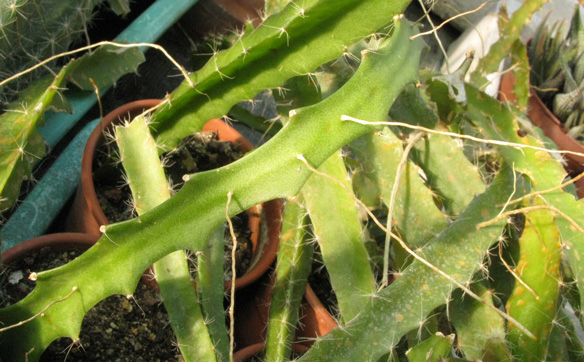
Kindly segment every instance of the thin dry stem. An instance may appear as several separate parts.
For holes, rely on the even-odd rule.
[[[29,73],[42,66],[54,60],[62,57],[71,55],[105,45],[109,45],[123,48],[144,47],[148,47],[156,49],[162,52],[180,71],[191,88],[194,88],[194,85],[188,76],[188,74],[184,68],[162,47],[156,44],[148,43],[120,43],[109,41],[100,42],[82,47],[75,50],[64,52],[53,56],[44,60],[39,63],[0,82],[0,87],[11,81],[20,77],[25,74]]]
[[[405,128],[424,131],[430,133],[450,136],[456,138],[466,139],[481,143],[488,144],[506,146],[521,149],[523,148],[557,154],[570,154],[584,157],[584,153],[564,150],[553,150],[542,147],[528,145],[502,141],[488,139],[484,139],[468,135],[467,135],[444,131],[440,131],[420,126],[413,125],[401,122],[384,121],[382,122],[373,122],[362,120],[346,115],[341,115],[341,121],[350,121],[364,125],[379,125],[403,127]]]
[[[434,25],[432,20],[426,8],[423,0],[419,0],[419,3],[423,10],[426,18],[427,18],[428,22],[432,28],[431,34],[432,33],[433,33],[435,38],[444,57],[447,68],[448,73],[450,73],[450,66],[447,53],[438,34],[437,30],[438,30]]]
[[[409,142],[404,150],[402,157],[398,165],[394,182],[389,202],[388,209],[387,223],[386,230],[392,230],[393,215],[397,193],[399,189],[399,184],[403,168],[407,162],[411,150],[415,144],[425,133],[423,132],[419,132],[410,139]],[[386,233],[384,252],[384,256],[383,275],[381,283],[381,288],[386,287],[389,283],[388,277],[389,273],[389,257],[391,238],[391,233]]]
[[[35,319],[40,316],[41,316],[53,305],[60,302],[64,301],[70,297],[78,288],[77,287],[73,287],[71,291],[64,297],[51,302],[44,308],[39,312],[31,317],[25,320],[19,322],[13,325],[8,326],[0,329],[0,333],[7,331],[7,330],[15,328],[23,325]]]
[[[327,174],[319,171],[310,165],[303,155],[299,154],[297,158],[304,163],[309,170],[319,175],[330,179],[341,186],[357,203],[363,207],[363,208],[381,230],[386,233],[391,233],[391,235],[402,247],[406,252],[429,268],[442,276],[461,289],[467,294],[476,300],[490,308],[504,318],[517,326],[520,330],[531,338],[535,338],[535,336],[513,317],[495,307],[473,292],[467,287],[420,256],[408,247],[406,243],[397,235],[393,233],[384,226],[367,207],[364,203],[355,196],[353,194],[342,182]]]
[[[488,226],[500,220],[512,215],[521,214],[525,214],[531,211],[542,210],[550,210],[558,214],[564,218],[580,233],[584,234],[584,229],[569,216],[560,210],[553,206],[549,205],[539,205],[535,206],[531,206],[509,211],[501,214],[494,218],[488,221],[481,223],[477,224],[477,230]]]
[[[479,11],[485,6],[491,2],[492,1],[487,1],[476,8],[456,15],[444,21],[439,25],[433,28],[433,30],[425,31],[427,32],[422,32],[410,37],[411,41],[412,40],[418,37],[428,35],[436,32],[444,26],[450,22],[460,17],[461,17],[472,14]]]
[[[499,251],[499,255],[500,259],[506,268],[520,284],[524,286],[529,292],[531,292],[536,299],[539,300],[539,297],[535,291],[524,281],[521,278],[505,260],[502,254],[502,245],[500,242],[498,247]]]
[[[579,180],[584,177],[584,172],[566,182],[563,183],[555,187],[548,189],[540,191],[536,191],[525,195],[519,198],[513,200],[509,202],[509,204],[513,204],[518,203],[526,199],[530,198],[534,196],[537,196],[556,191],[578,181]]]

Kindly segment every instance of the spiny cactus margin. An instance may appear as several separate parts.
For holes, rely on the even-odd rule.
[[[235,103],[252,99],[262,90],[279,87],[289,78],[313,72],[319,65],[343,55],[347,46],[379,31],[386,32],[389,18],[403,11],[411,0],[304,0],[293,1],[280,12],[267,19],[256,29],[243,35],[235,45],[211,58],[205,67],[191,75],[194,89],[186,81],[171,94],[171,104],[154,113],[155,135],[158,144],[171,148],[187,135],[199,130],[208,119],[224,116]]]
[[[104,235],[95,245],[78,258],[65,266],[38,274],[37,284],[33,292],[20,302],[0,310],[0,320],[4,326],[12,325],[33,317],[55,300],[67,298],[45,310],[43,318],[36,317],[24,325],[4,331],[0,343],[1,357],[14,361],[24,360],[27,352],[34,350],[28,357],[29,361],[36,361],[45,346],[58,337],[78,335],[84,314],[99,301],[113,294],[131,295],[143,271],[160,258],[176,250],[188,249],[194,252],[204,250],[212,234],[224,221],[228,191],[233,193],[234,197],[229,209],[231,217],[263,201],[297,194],[311,173],[297,157],[301,153],[316,168],[337,150],[355,138],[372,131],[373,127],[341,122],[341,115],[349,114],[366,119],[384,120],[391,105],[405,85],[415,81],[422,44],[409,38],[414,32],[404,20],[396,20],[393,35],[377,51],[364,53],[360,67],[354,76],[341,90],[317,105],[299,110],[282,131],[261,147],[226,167],[193,175],[176,195],[161,205],[135,219],[104,227]]]
[[[416,260],[402,271],[397,279],[384,290],[370,296],[370,301],[364,305],[360,314],[346,325],[337,328],[317,342],[299,361],[326,361],[351,360],[376,361],[383,355],[391,351],[405,333],[420,326],[430,311],[439,306],[448,303],[454,286],[450,281],[418,260]],[[482,263],[490,245],[497,241],[506,223],[500,221],[478,230],[476,224],[493,219],[502,210],[502,206],[511,194],[524,195],[530,188],[521,177],[515,178],[512,169],[504,167],[486,191],[475,198],[455,222],[450,225],[420,250],[419,255],[424,258],[433,265],[463,284],[471,281],[473,275]],[[356,343],[364,340],[375,340],[376,344]]]
[[[532,132],[539,132],[536,136],[530,135],[523,137],[518,136],[519,126],[514,114],[508,107],[487,96],[471,85],[467,85],[466,89],[467,97],[467,107],[466,112],[470,118],[489,139],[520,144],[535,147],[543,147],[541,132],[534,128]],[[566,174],[561,164],[554,158],[546,152],[532,149],[520,149],[504,146],[497,146],[498,151],[507,163],[514,164],[517,171],[525,175],[532,180],[534,191],[539,192],[555,188],[563,182]],[[581,257],[584,253],[584,234],[580,231],[563,216],[558,216],[555,220],[559,230],[563,244],[562,248],[568,257],[569,264],[575,275],[580,295],[581,305],[584,305],[584,261]],[[545,204],[557,209],[567,216],[577,225],[584,225],[584,204],[575,200],[574,196],[561,190],[555,190],[544,195]]]
[[[269,317],[265,360],[269,362],[278,362],[290,360],[292,341],[293,343],[298,317],[299,309],[306,287],[306,281],[311,269],[311,265],[314,248],[309,242],[307,232],[307,214],[305,209],[298,201],[289,199],[286,203],[282,221],[282,229],[276,265],[275,282],[272,292]]]
[[[480,59],[477,69],[470,77],[473,83],[482,85],[488,75],[498,71],[501,61],[509,55],[509,50],[520,37],[522,28],[531,21],[532,15],[542,7],[548,0],[524,0],[522,4],[513,14],[503,29],[499,29],[500,37],[490,48],[486,56]]]
[[[185,361],[216,361],[213,345],[206,326],[190,274],[186,256],[184,250],[177,250],[162,258],[154,264],[154,272],[166,310],[182,356]],[[114,127],[118,146],[127,181],[131,190],[137,213],[141,215],[161,204],[170,198],[171,194],[169,185],[157,151],[157,147],[149,131],[149,126],[145,117],[142,115],[135,118],[131,123]]]
[[[34,164],[45,155],[45,146],[41,136],[36,130],[36,126],[41,122],[44,113],[61,86],[70,68],[65,66],[56,77],[50,77],[35,82],[34,86],[21,94],[21,101],[12,103],[5,113],[0,116],[0,171],[0,213],[5,211],[14,205],[18,197],[22,180],[29,178]]]
[[[67,50],[71,44],[80,39],[86,37],[88,25],[93,18],[95,9],[104,0],[74,0],[70,1],[40,0],[0,0],[0,66],[2,79],[20,72],[43,60]],[[18,82],[9,85],[0,90],[0,100],[7,104],[15,94],[23,89],[32,81],[49,73],[46,67],[35,72],[19,78]],[[107,0],[114,10],[123,10],[126,14],[129,10],[129,0]],[[56,64],[50,64],[49,68],[56,70]]]

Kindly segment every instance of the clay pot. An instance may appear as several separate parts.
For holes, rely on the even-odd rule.
[[[89,137],[83,155],[81,184],[77,191],[76,197],[69,216],[68,225],[68,230],[78,232],[100,235],[99,226],[110,224],[100,205],[95,191],[93,179],[93,161],[96,154],[96,149],[104,143],[103,131],[113,124],[138,115],[144,111],[159,104],[161,100],[151,99],[132,102],[117,108],[104,117],[102,124],[98,125]],[[281,200],[275,200],[253,207],[247,211],[249,219],[249,227],[252,233],[251,239],[253,244],[252,268],[236,280],[236,288],[241,288],[253,282],[263,275],[275,260],[279,241],[281,206]],[[214,119],[204,124],[203,131],[217,132],[220,139],[236,143],[242,152],[250,152],[253,148],[252,144],[234,129],[218,119]],[[260,245],[258,236],[260,235],[260,218],[261,214],[265,218],[268,238],[264,245]],[[153,285],[147,278],[143,278],[146,284]],[[231,283],[225,283],[226,288],[231,288]]]
[[[92,235],[77,233],[56,233],[54,234],[49,234],[37,237],[18,244],[2,253],[2,265],[7,266],[21,259],[28,254],[33,251],[39,250],[44,247],[49,247],[54,250],[58,251],[67,250],[75,250],[84,251],[88,249],[96,243],[99,237]]]
[[[97,242],[98,237],[94,235],[75,233],[56,233],[41,236],[22,242],[10,248],[2,253],[2,264],[5,268],[2,273],[7,273],[9,281],[12,272],[18,270],[22,271],[21,279],[15,283],[19,285],[9,285],[13,282],[6,283],[3,287],[3,291],[7,296],[7,301],[16,301],[25,296],[27,290],[32,291],[35,283],[27,279],[26,273],[42,271],[51,268],[49,265],[60,266],[57,260],[64,259],[61,255],[56,261],[52,261],[48,264],[47,255],[43,249],[47,249],[55,255],[59,255],[62,252],[68,252],[73,251],[84,252]],[[36,254],[39,258],[31,258]],[[68,260],[72,255],[67,255]],[[27,263],[20,263],[25,260]]]
[[[324,336],[338,326],[337,322],[334,319],[329,313],[310,286],[311,285],[307,285],[305,295],[306,307],[301,309],[302,313],[299,319],[300,324],[297,330],[296,338],[303,344],[308,346],[312,345],[315,337],[320,336]]]
[[[531,91],[528,102],[527,114],[532,123],[541,128],[545,135],[553,141],[558,147],[561,150],[576,152],[584,154],[584,146],[570,136],[566,134],[562,128],[560,120],[546,107],[534,91]],[[506,72],[501,79],[499,99],[505,101],[514,101],[516,98],[514,91],[515,78],[512,72]],[[563,156],[567,163],[565,169],[572,177],[576,176],[584,171],[584,157],[571,154],[564,154]],[[579,198],[584,197],[584,179],[579,179],[575,184]]]
[[[264,350],[264,343],[258,343],[246,347],[234,353],[234,358],[233,358],[235,362],[243,362],[252,357],[256,356]],[[308,347],[302,345],[296,344],[292,344],[292,350],[297,353],[305,353],[308,349]]]
[[[274,281],[273,275],[266,275],[259,280],[253,293],[240,293],[237,303],[239,308],[235,312],[235,328],[234,335],[237,349],[263,343],[267,337],[269,310]],[[309,348],[313,344],[316,337],[324,336],[338,326],[336,322],[326,309],[308,283],[307,285],[303,301],[300,307],[295,339],[299,345]]]

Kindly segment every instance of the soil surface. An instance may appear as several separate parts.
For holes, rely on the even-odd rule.
[[[174,343],[174,336],[168,321],[168,317],[159,295],[151,289],[140,283],[135,293],[129,298],[119,295],[112,296],[99,303],[87,313],[83,321],[80,339],[76,344],[70,338],[62,338],[53,342],[41,357],[40,362],[111,361],[144,361],[151,362],[161,361],[178,362],[183,360]],[[46,247],[26,257],[19,262],[7,268],[2,275],[1,301],[2,307],[10,305],[23,298],[35,288],[35,282],[28,279],[29,273],[51,269],[65,264],[81,254],[79,250],[63,251],[56,251]]]
[[[157,362],[174,362],[183,361],[180,352],[175,343],[175,338],[169,323],[168,316],[163,305],[159,294],[140,283],[135,293],[129,298],[119,295],[112,296],[99,303],[87,313],[83,321],[79,342],[75,343],[66,337],[52,343],[40,359],[41,362],[111,361],[116,362],[134,361]]]

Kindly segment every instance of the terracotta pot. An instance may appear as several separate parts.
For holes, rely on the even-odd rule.
[[[234,353],[234,358],[233,358],[235,362],[243,362],[250,358],[259,354],[264,350],[264,343],[258,343],[246,347]],[[305,353],[308,349],[308,347],[302,345],[296,344],[292,344],[292,350],[297,353]]]
[[[33,251],[39,250],[44,247],[49,247],[56,251],[69,250],[75,250],[84,251],[88,249],[96,243],[99,237],[92,235],[77,233],[56,233],[54,234],[49,234],[37,237],[18,244],[2,253],[2,265],[7,266],[20,260],[25,256]]]
[[[236,343],[236,349],[262,343],[266,340],[272,289],[274,284],[274,279],[273,275],[266,275],[259,280],[253,293],[241,293],[238,303],[238,308],[235,312],[235,328],[234,335]],[[339,325],[328,312],[308,283],[300,309],[295,338],[298,344],[309,348],[313,344],[315,337],[324,336]]]
[[[146,109],[151,108],[159,104],[161,100],[151,99],[129,103],[118,108],[109,113],[103,120],[103,127],[100,123],[92,133],[87,142],[82,161],[82,173],[81,184],[77,192],[76,198],[69,217],[68,230],[100,235],[99,226],[109,224],[107,219],[100,205],[95,191],[93,179],[93,161],[98,147],[103,144],[103,128],[108,128],[113,124],[135,116],[141,113]],[[253,252],[252,267],[243,275],[236,279],[236,288],[241,288],[253,282],[263,275],[275,260],[279,241],[281,206],[281,200],[272,200],[261,205],[257,205],[247,211],[249,219],[249,227],[252,233]],[[220,139],[236,143],[242,152],[250,152],[253,148],[252,144],[234,129],[218,119],[212,119],[204,125],[203,130],[217,132]],[[260,218],[261,214],[266,221],[266,225],[268,238],[264,245],[259,245],[260,225]],[[143,281],[150,286],[154,285],[146,276]],[[224,287],[231,288],[230,282],[226,282]]]
[[[541,128],[545,135],[553,141],[558,147],[561,150],[576,152],[584,154],[584,146],[568,135],[565,132],[562,128],[560,120],[547,108],[533,90],[532,90],[529,96],[527,114],[533,124]],[[513,101],[517,99],[514,93],[515,78],[512,72],[506,72],[501,79],[499,99],[505,101]],[[567,163],[565,167],[566,171],[573,177],[584,172],[584,157],[570,154],[564,154],[563,156]],[[584,179],[579,179],[575,184],[579,198],[584,197]]]
[[[326,309],[312,289],[309,284],[307,286],[305,294],[305,299],[307,307],[302,309],[302,313],[299,319],[300,324],[297,330],[296,338],[303,344],[309,346],[313,344],[315,336],[324,336],[338,326],[338,324]]]

